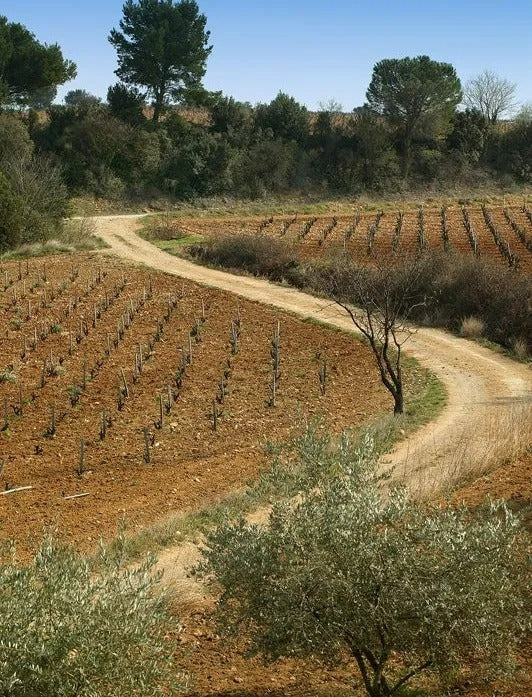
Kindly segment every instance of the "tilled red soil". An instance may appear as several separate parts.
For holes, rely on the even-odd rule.
[[[461,206],[451,206],[446,209],[446,225],[444,231],[441,208],[425,208],[421,217],[419,211],[406,211],[401,217],[399,212],[353,214],[352,216],[317,216],[315,222],[307,229],[314,216],[277,216],[269,218],[250,217],[240,218],[180,218],[174,223],[182,234],[213,236],[221,234],[260,234],[292,243],[303,256],[314,257],[347,250],[358,262],[370,264],[418,252],[424,249],[453,249],[466,254],[478,253],[482,257],[503,264],[509,263],[486,223],[480,206],[467,207],[473,233],[467,233]],[[517,233],[505,216],[503,207],[488,208],[503,246],[507,243],[510,253],[518,258],[518,269],[527,272],[532,271],[532,254],[527,248],[525,242],[532,239],[532,226],[521,206],[507,207],[507,212],[521,233]]]
[[[191,697],[348,697],[362,697],[366,695],[356,663],[348,660],[340,667],[331,667],[309,660],[284,659],[268,664],[259,657],[247,658],[245,654],[247,646],[243,640],[234,646],[218,636],[213,622],[202,612],[191,612],[185,614],[177,612],[184,621],[184,632],[175,638],[179,648],[176,654],[176,661],[191,677]],[[513,677],[506,680],[482,680],[481,676],[472,676],[467,670],[457,679],[451,694],[472,697],[528,697],[532,689],[530,646],[525,646],[516,658],[517,669]],[[428,675],[422,675],[409,683],[412,690],[416,688],[435,697],[443,694],[436,679]]]
[[[97,539],[114,535],[123,516],[132,529],[175,512],[206,505],[256,476],[265,459],[261,449],[266,440],[286,437],[299,415],[323,416],[334,430],[361,424],[391,405],[377,375],[368,348],[353,338],[222,292],[90,254],[30,261],[28,269],[14,261],[3,265],[0,274],[0,370],[8,380],[0,383],[0,404],[7,427],[0,435],[0,461],[5,462],[0,487],[33,486],[30,490],[0,496],[1,537],[17,539],[21,551],[33,548],[46,528],[56,528],[83,550],[93,547]],[[270,346],[278,320],[281,328],[281,364],[276,407],[269,407],[271,372]],[[176,380],[182,353],[189,354],[189,334],[199,320],[201,341],[192,340],[192,360],[179,387]],[[216,433],[213,429],[212,413],[222,373],[226,373],[227,389]],[[238,354],[232,355],[230,341],[231,321],[242,320]],[[325,395],[320,392],[319,367],[326,358],[328,373]],[[111,422],[104,441],[99,436],[103,409]],[[134,364],[141,344],[144,366],[134,382]],[[122,370],[130,393],[119,411],[118,394],[124,388]],[[144,428],[148,429],[151,463],[146,465]],[[79,476],[80,440],[84,441],[84,473]],[[159,428],[159,395],[163,396],[163,425]],[[168,386],[175,400],[167,414]],[[56,434],[49,434],[54,410]],[[84,498],[68,499],[64,496],[88,493]],[[117,330],[124,335],[115,347]],[[79,391],[79,404],[70,403]]]

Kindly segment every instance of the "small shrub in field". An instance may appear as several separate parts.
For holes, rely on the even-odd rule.
[[[16,382],[17,378],[17,375],[15,371],[13,366],[9,366],[0,371],[0,383]]]
[[[58,239],[55,243],[59,246],[59,251],[67,248],[81,250],[85,249],[89,250],[105,246],[101,239],[96,234],[96,223],[92,220],[85,217],[80,219],[70,219],[63,224]],[[55,241],[51,240],[48,245]]]
[[[179,226],[178,221],[173,218],[167,213],[165,214],[154,219],[154,221],[148,226],[148,233],[150,238],[158,240],[171,240],[182,239],[188,235]]]
[[[482,337],[485,329],[485,324],[483,320],[477,317],[471,316],[463,319],[460,326],[460,336],[467,338],[477,338]]]
[[[116,697],[176,694],[178,686],[172,672],[171,657],[174,647],[167,639],[168,617],[164,597],[156,592],[158,577],[153,572],[154,560],[149,560],[137,568],[123,568],[120,552],[112,558],[106,558],[102,552],[99,570],[91,569],[87,561],[73,551],[47,537],[28,566],[20,566],[10,561],[0,562],[0,693],[12,697]]]

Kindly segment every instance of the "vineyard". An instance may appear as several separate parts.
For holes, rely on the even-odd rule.
[[[532,210],[526,206],[518,206],[491,208],[487,207],[451,206],[438,209],[420,207],[417,211],[398,212],[357,213],[351,216],[278,216],[266,218],[212,219],[179,219],[175,224],[181,234],[188,236],[208,236],[216,234],[237,234],[262,235],[283,240],[294,245],[303,256],[316,257],[340,251],[348,253],[361,262],[368,263],[372,260],[423,252],[431,249],[452,250],[492,260],[526,272],[532,271]]]
[[[321,415],[336,429],[362,423],[389,406],[366,347],[348,337],[225,293],[93,255],[75,255],[2,264],[0,271],[0,518],[3,538],[17,538],[23,550],[32,546],[46,527],[56,527],[83,547],[91,547],[100,536],[113,535],[124,515],[132,526],[147,523],[174,511],[205,505],[252,478],[263,464],[263,442],[288,434],[298,415]]]

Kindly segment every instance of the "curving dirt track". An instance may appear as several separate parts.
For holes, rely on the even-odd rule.
[[[477,344],[434,329],[419,328],[406,344],[406,350],[440,378],[447,388],[449,403],[438,418],[402,442],[384,460],[385,465],[393,465],[416,495],[426,495],[486,466],[512,453],[514,444],[525,442],[532,429],[532,378],[528,368]],[[110,247],[106,252],[139,263],[291,312],[301,317],[315,319],[348,331],[354,329],[351,320],[334,304],[288,287],[273,284],[261,279],[233,275],[222,271],[205,268],[163,252],[135,234],[138,216],[112,216],[94,218],[98,233]],[[170,567],[170,576],[179,576],[178,568],[183,564],[169,553],[161,559],[163,566]],[[181,556],[194,557],[190,550],[181,550]]]

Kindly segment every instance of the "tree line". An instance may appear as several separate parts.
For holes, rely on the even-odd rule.
[[[244,197],[293,192],[355,195],[363,192],[390,193],[429,186],[475,186],[493,181],[507,185],[532,181],[532,120],[526,108],[517,119],[500,125],[500,118],[512,108],[516,86],[486,70],[463,87],[452,65],[423,56],[380,60],[374,67],[364,105],[346,114],[333,101],[314,114],[289,95],[281,92],[270,102],[252,105],[203,88],[202,82],[211,48],[205,17],[194,0],[127,0],[119,27],[111,30],[108,39],[117,51],[119,81],[110,87],[105,101],[80,89],[69,92],[61,105],[52,103],[58,86],[75,77],[76,65],[63,57],[60,47],[41,44],[27,28],[0,17],[0,105],[4,133],[19,129],[13,122],[22,123],[30,138],[33,155],[61,169],[67,193],[117,199],[143,199],[161,196],[180,199],[227,194]],[[202,118],[190,119],[184,114],[182,106],[190,107]],[[6,139],[0,146],[12,160],[12,143]],[[10,173],[0,162],[0,172],[10,180]]]

